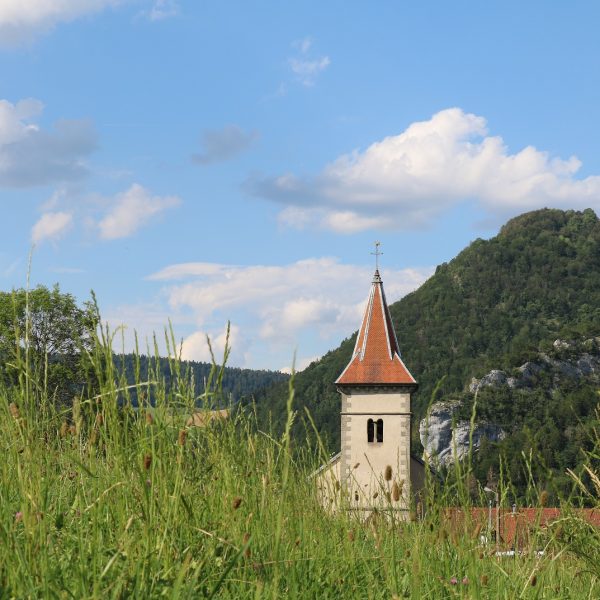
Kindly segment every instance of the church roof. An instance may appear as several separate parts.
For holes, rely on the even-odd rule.
[[[391,317],[387,304],[381,278],[378,270],[376,270],[362,323],[359,331],[351,360],[335,383],[339,385],[363,385],[374,384],[397,385],[416,385],[416,382],[401,359],[398,344]]]

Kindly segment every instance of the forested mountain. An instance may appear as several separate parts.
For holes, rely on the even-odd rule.
[[[286,383],[290,376],[279,371],[258,370],[229,367],[225,367],[222,382],[220,404],[236,403],[278,383]],[[181,371],[194,379],[196,397],[200,395],[205,391],[206,382],[209,377],[212,365],[208,363],[191,361],[182,361],[179,366]],[[136,356],[132,354],[114,356],[115,365],[120,372],[124,372],[129,383],[135,382]],[[139,357],[140,381],[145,381],[153,379],[153,375],[149,375],[149,369],[153,374],[155,367],[155,358],[149,358],[144,355]],[[164,379],[166,387],[169,388],[172,377],[170,360],[166,358],[159,358],[159,374]],[[130,391],[130,395],[135,403],[135,393]]]
[[[493,239],[477,239],[451,261],[438,266],[434,275],[418,289],[390,307],[404,361],[421,386],[412,401],[415,423],[424,415],[434,389],[439,382],[438,399],[466,392],[472,377],[480,377],[493,369],[512,369],[550,350],[554,341],[589,338],[600,334],[600,222],[591,208],[582,212],[545,209],[524,214],[509,221]],[[349,360],[357,333],[297,375],[295,407],[302,416],[304,406],[310,410],[322,436],[332,451],[339,447],[339,396],[333,383]],[[548,432],[574,425],[585,415],[577,413],[577,406],[584,402],[587,415],[597,393],[588,382],[561,386],[560,399],[551,405],[561,416],[540,408],[535,413],[540,429]],[[276,385],[256,395],[257,408],[262,419],[281,425],[285,417],[286,385]],[[546,403],[546,390],[537,395],[521,393],[511,395],[510,402],[521,403],[520,413],[528,402]],[[558,436],[547,435],[548,452],[561,452]],[[419,453],[418,427],[413,426],[413,447]],[[301,417],[296,423],[296,434],[304,435]],[[370,283],[365,280],[365,297]],[[497,413],[499,400],[493,404]]]

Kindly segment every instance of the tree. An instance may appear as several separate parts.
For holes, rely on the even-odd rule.
[[[41,285],[30,291],[19,289],[8,292],[0,292],[0,375],[5,385],[15,385],[26,367],[32,372],[36,381],[43,381],[49,397],[60,403],[68,403],[77,392],[89,382],[88,373],[87,351],[92,348],[98,320],[97,309],[93,303],[87,302],[79,307],[73,295],[61,292],[57,283],[52,289]]]

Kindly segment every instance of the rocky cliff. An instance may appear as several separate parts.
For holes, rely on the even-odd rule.
[[[582,341],[555,340],[551,351],[547,353],[540,353],[536,360],[527,362],[509,372],[497,369],[492,370],[479,379],[473,378],[468,386],[468,393],[461,398],[436,402],[430,408],[426,417],[420,421],[419,432],[425,455],[440,466],[447,466],[453,463],[456,457],[459,461],[468,453],[471,433],[470,419],[465,418],[463,407],[465,398],[471,399],[484,391],[491,393],[502,390],[515,390],[526,391],[542,387],[549,393],[562,384],[569,382],[575,385],[583,383],[600,383],[600,338],[592,338]],[[505,438],[507,433],[499,424],[485,420],[476,419],[472,434],[473,452],[478,450],[484,437],[493,443]]]

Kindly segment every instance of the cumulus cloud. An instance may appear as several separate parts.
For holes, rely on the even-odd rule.
[[[581,163],[575,156],[563,160],[530,146],[511,154],[501,137],[489,135],[484,117],[466,113],[459,108],[450,108],[437,113],[427,121],[413,123],[403,132],[372,144],[365,150],[344,155],[327,165],[316,176],[299,176],[291,173],[249,181],[246,186],[253,194],[273,200],[285,206],[280,215],[281,223],[295,227],[319,227],[343,233],[349,233],[369,229],[399,229],[426,224],[446,210],[464,201],[473,201],[486,211],[503,217],[520,212],[545,206],[583,208],[600,206],[600,176],[594,175],[577,179]]]
[[[206,263],[188,263],[170,266],[149,276],[151,280],[162,281],[167,285],[164,289],[171,311],[176,314],[191,312],[199,328],[231,318],[241,327],[246,329],[247,339],[262,340],[266,342],[290,345],[297,341],[299,334],[311,331],[316,338],[326,339],[332,336],[336,339],[358,327],[372,272],[371,268],[342,264],[334,258],[317,258],[302,260],[285,266],[268,266],[262,265],[240,266]],[[431,274],[431,269],[386,270],[386,287],[388,298],[393,301],[418,287]]]
[[[231,324],[228,336],[226,328],[221,332],[211,334],[204,331],[196,331],[184,339],[182,344],[181,353],[182,359],[203,362],[211,362],[211,357],[210,350],[207,339],[210,339],[210,345],[214,355],[215,361],[219,364],[223,361],[226,344],[230,352],[234,352],[240,348],[240,328]]]
[[[9,187],[28,187],[57,182],[66,182],[80,179],[88,173],[84,160],[96,148],[96,135],[92,124],[85,120],[62,120],[55,123],[54,128],[49,130],[42,129],[35,121],[43,112],[43,105],[39,100],[26,99],[13,104],[5,100],[0,100],[0,186]]]
[[[57,240],[61,238],[72,225],[73,221],[73,214],[66,212],[49,212],[42,215],[32,228],[31,237],[33,243],[39,243],[45,240]]]
[[[134,233],[149,221],[163,212],[180,204],[180,198],[173,196],[152,196],[150,192],[138,184],[133,184],[128,190],[118,195],[113,202],[110,210],[98,223],[99,232],[102,239],[109,240],[127,237]]]
[[[115,6],[123,2],[123,0],[1,0],[0,5],[0,44],[5,45],[22,43],[31,40],[35,35],[51,29],[57,24],[74,20],[80,17],[98,12],[108,7]]]
[[[309,37],[296,41],[292,45],[297,51],[297,55],[288,59],[289,66],[296,79],[303,85],[309,87],[313,86],[316,82],[318,75],[322,72],[329,66],[331,62],[329,57],[325,55],[321,56],[311,56],[312,39]]]
[[[254,131],[245,131],[236,125],[228,125],[220,129],[215,129],[205,130],[202,135],[203,151],[199,154],[193,154],[192,159],[196,164],[205,165],[225,161],[235,157],[249,148],[258,137],[258,132]]]

